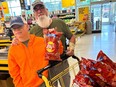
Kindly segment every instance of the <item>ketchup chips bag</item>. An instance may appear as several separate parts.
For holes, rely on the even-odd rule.
[[[60,53],[61,55],[63,51],[63,47],[62,44],[60,40],[60,38],[62,34],[62,32],[57,32],[54,28],[52,29],[44,29],[43,31],[46,45],[46,57],[45,58],[49,60],[59,61],[63,60],[60,58]]]
[[[89,86],[96,87],[116,87],[116,65],[115,65],[116,63],[111,60],[106,54],[101,51],[98,53],[97,60],[88,59],[84,58],[81,59],[80,64],[80,70],[77,75],[76,74],[74,81],[73,79],[73,84],[75,84],[79,86],[80,87],[89,87],[87,86],[91,87]]]

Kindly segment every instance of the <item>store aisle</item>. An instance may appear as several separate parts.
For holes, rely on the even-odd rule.
[[[102,32],[104,33],[108,32],[106,33],[110,33],[115,32],[115,28],[114,24],[102,24]]]
[[[101,50],[114,61],[116,62],[116,33],[114,27],[114,25],[102,25],[102,33],[87,34],[79,38],[76,38],[75,54],[77,56],[80,58],[83,57],[85,58],[96,59],[97,55],[99,52]],[[76,60],[72,61],[74,60],[69,60],[70,64],[74,64],[72,63]]]
[[[110,32],[106,32],[106,30],[105,28],[103,33],[94,34],[86,35],[85,35],[80,38],[77,38],[77,40],[75,50],[75,55],[79,57],[79,58],[83,57],[87,58],[96,59],[96,57],[99,51],[101,50],[107,55],[114,61],[116,62],[116,33],[114,31]]]
[[[82,36],[81,38],[76,38],[75,54],[77,56],[80,58],[82,57],[87,58],[93,59],[95,60],[97,56],[99,51],[101,50],[110,58],[114,61],[116,62],[116,32],[113,31],[109,32],[109,30],[104,28],[103,33],[91,34]],[[73,60],[75,59],[70,58],[68,59],[70,66],[77,62],[78,61]],[[72,82],[74,78],[74,75],[72,71],[70,72],[71,76],[71,86],[73,82]],[[76,72],[77,74],[79,70],[79,69],[78,67],[76,70],[75,68]]]
[[[87,34],[79,38],[76,38],[75,53],[75,55],[79,57],[79,58],[83,57],[85,58],[96,59],[97,56],[100,50],[101,50],[114,61],[116,62],[116,33],[114,27],[114,25],[107,25],[109,24],[105,25],[106,24],[102,25],[102,33],[99,33]],[[72,64],[76,61],[75,60],[69,59],[69,63]]]

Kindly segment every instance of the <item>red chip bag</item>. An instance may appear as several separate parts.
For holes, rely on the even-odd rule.
[[[75,77],[74,81],[73,79],[73,85],[74,83],[78,86],[74,86],[77,87],[79,86],[80,87],[99,87],[97,83],[96,85],[96,83],[90,76],[86,74],[82,74],[78,73]]]
[[[105,53],[102,52],[104,51],[100,51],[97,56],[97,61],[100,61],[107,64],[108,65],[112,66],[110,67],[113,68],[115,71],[116,69],[116,63],[111,60]]]
[[[45,58],[49,60],[59,61],[63,60],[60,58],[60,53],[61,55],[63,51],[63,47],[62,44],[60,40],[60,38],[62,34],[62,32],[57,32],[54,28],[52,29],[47,29],[49,30],[45,29],[44,28],[44,32],[43,30],[46,45],[46,57]]]

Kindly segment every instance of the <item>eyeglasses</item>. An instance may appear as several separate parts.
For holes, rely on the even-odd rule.
[[[19,25],[15,25],[11,27],[11,30],[15,30],[18,29],[19,30],[23,28],[23,26]]]
[[[35,12],[36,11],[46,8],[44,6],[44,5],[37,5],[33,8]]]

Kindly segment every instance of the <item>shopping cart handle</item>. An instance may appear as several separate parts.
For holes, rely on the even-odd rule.
[[[77,60],[80,64],[80,59],[76,56],[75,55],[69,56],[65,53],[68,51],[64,51],[65,55],[65,56],[75,58],[73,59],[77,59]],[[67,59],[68,59],[68,58],[67,57]]]
[[[80,62],[80,60],[77,56],[73,55],[72,54],[72,58],[77,59],[78,62]]]
[[[42,78],[42,73],[46,70],[56,65],[57,64],[50,64],[45,67],[37,71],[39,77]],[[80,60],[77,56],[73,55],[68,57],[73,57],[71,58],[77,59],[77,60],[80,64]],[[65,55],[66,55],[66,54],[65,53]],[[67,56],[68,56],[68,55],[67,54]],[[64,60],[63,59],[63,61],[64,61]]]
[[[42,73],[46,70],[52,66],[50,64],[45,67],[37,71],[39,77],[42,78]]]

